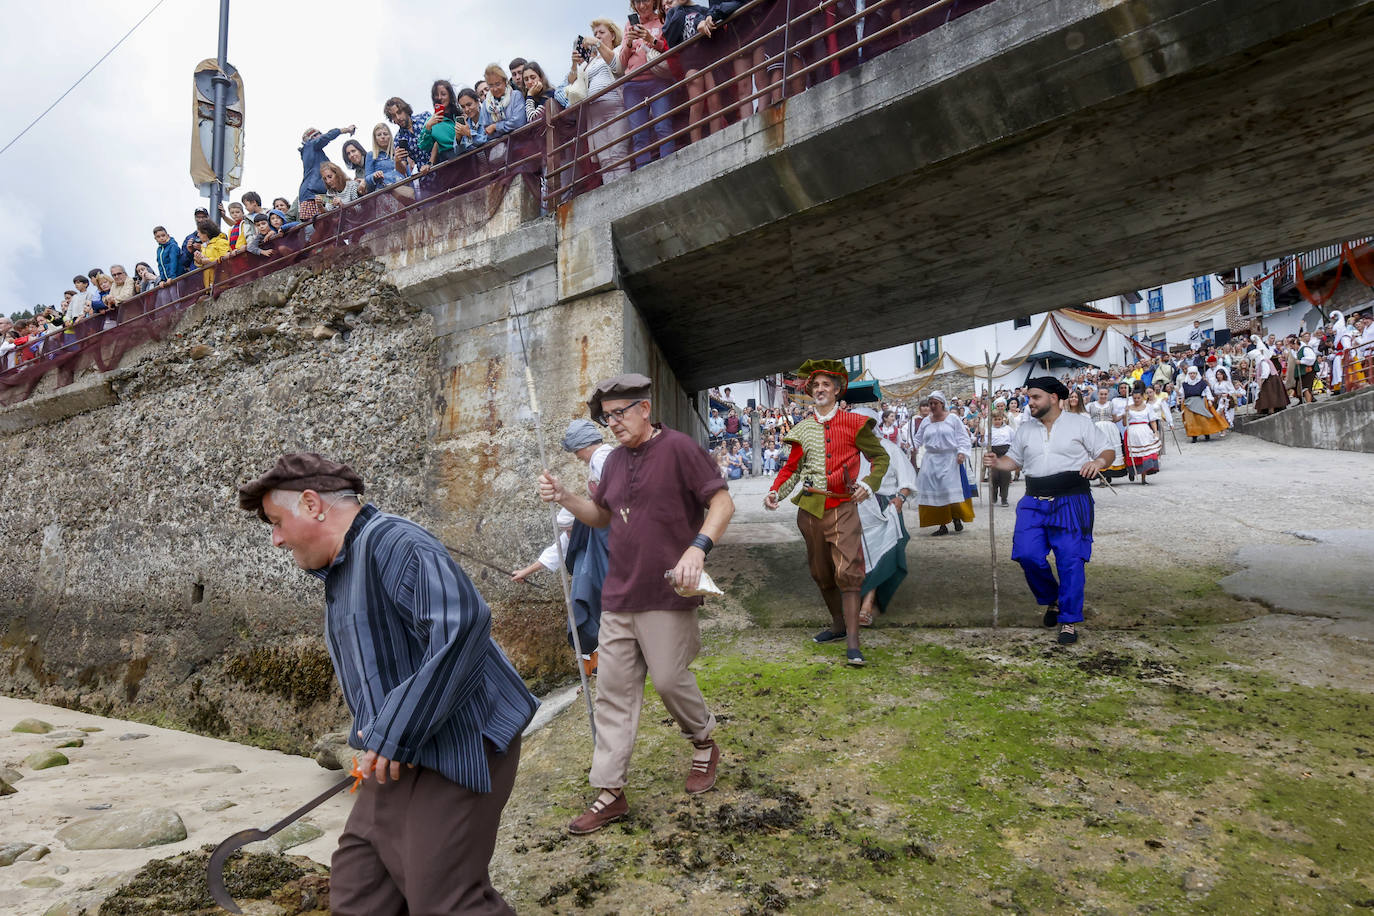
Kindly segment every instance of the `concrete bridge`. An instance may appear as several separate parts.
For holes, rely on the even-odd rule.
[[[690,393],[727,379],[790,368],[805,356],[850,354],[1067,304],[1367,231],[1374,186],[1367,180],[1374,107],[1374,3],[1351,0],[999,0],[545,216],[525,184],[488,188],[360,235],[341,263],[289,268],[191,308],[172,338],[139,346],[112,372],[93,374],[0,411],[0,452],[11,480],[45,485],[0,487],[0,564],[33,573],[0,581],[0,686],[101,710],[151,702],[208,732],[307,731],[330,721],[328,664],[320,661],[318,594],[267,545],[264,531],[234,511],[232,485],[255,476],[283,450],[323,450],[355,463],[378,505],[420,519],[451,543],[512,569],[527,563],[550,536],[530,483],[539,466],[528,410],[518,312],[536,374],[546,438],[553,443],[596,379],[630,369],[654,376],[659,416],[683,430],[700,423]],[[497,633],[527,675],[566,670],[556,588],[537,594],[470,566],[497,613]]]

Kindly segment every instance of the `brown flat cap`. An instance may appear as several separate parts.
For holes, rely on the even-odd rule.
[[[651,398],[652,381],[649,377],[635,373],[629,373],[616,376],[602,381],[597,385],[587,403],[593,420],[599,423],[603,412],[602,405],[603,400],[647,400]]]
[[[316,453],[299,452],[283,455],[266,474],[238,488],[240,509],[255,511],[264,522],[268,520],[262,507],[263,499],[268,492],[274,489],[301,491],[312,489],[322,493],[344,490],[352,490],[361,495],[364,491],[364,483],[361,477],[348,466],[330,460]]]

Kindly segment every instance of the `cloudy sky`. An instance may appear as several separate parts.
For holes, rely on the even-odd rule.
[[[0,313],[59,302],[73,275],[96,267],[155,260],[151,227],[164,223],[178,240],[193,230],[192,210],[204,204],[189,176],[192,72],[197,62],[216,55],[218,0],[166,0],[141,27],[64,100],[0,158]],[[380,120],[383,100],[397,94],[423,110],[432,80],[445,77],[459,87],[472,84],[489,61],[507,62],[516,55],[539,61],[549,73],[566,72],[573,37],[589,33],[589,19],[607,14],[622,20],[629,8],[622,0],[515,3],[486,0],[231,0],[228,57],[244,76],[246,104],[246,157],[242,190],[293,197],[301,179],[298,142],[304,128],[358,125],[361,138]],[[154,0],[50,0],[44,3],[6,4],[0,47],[0,147],[9,141],[67,88],[153,6]],[[337,162],[342,138],[329,147]]]

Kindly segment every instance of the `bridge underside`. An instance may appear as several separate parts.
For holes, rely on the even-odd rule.
[[[791,100],[781,115],[757,117],[752,156],[720,136],[676,154],[699,158],[680,167],[714,172],[713,181],[611,218],[622,280],[687,389],[791,367],[801,356],[857,353],[1097,298],[1368,232],[1374,185],[1367,180],[1374,118],[1374,4],[1301,2],[1076,4],[1002,1],[858,69],[849,86],[825,84]],[[911,86],[942,66],[936,55],[975,55],[990,41],[1002,50],[945,65],[949,75],[913,90]],[[1084,11],[1056,28],[1033,21],[1053,7]],[[658,179],[665,161],[626,180]],[[871,109],[844,121],[845,104]],[[885,89],[894,99],[879,106],[873,100]]]

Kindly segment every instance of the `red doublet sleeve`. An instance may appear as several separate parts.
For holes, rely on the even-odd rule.
[[[801,461],[804,451],[800,445],[794,444],[789,451],[788,458],[778,473],[769,491],[776,492],[796,473]]]

